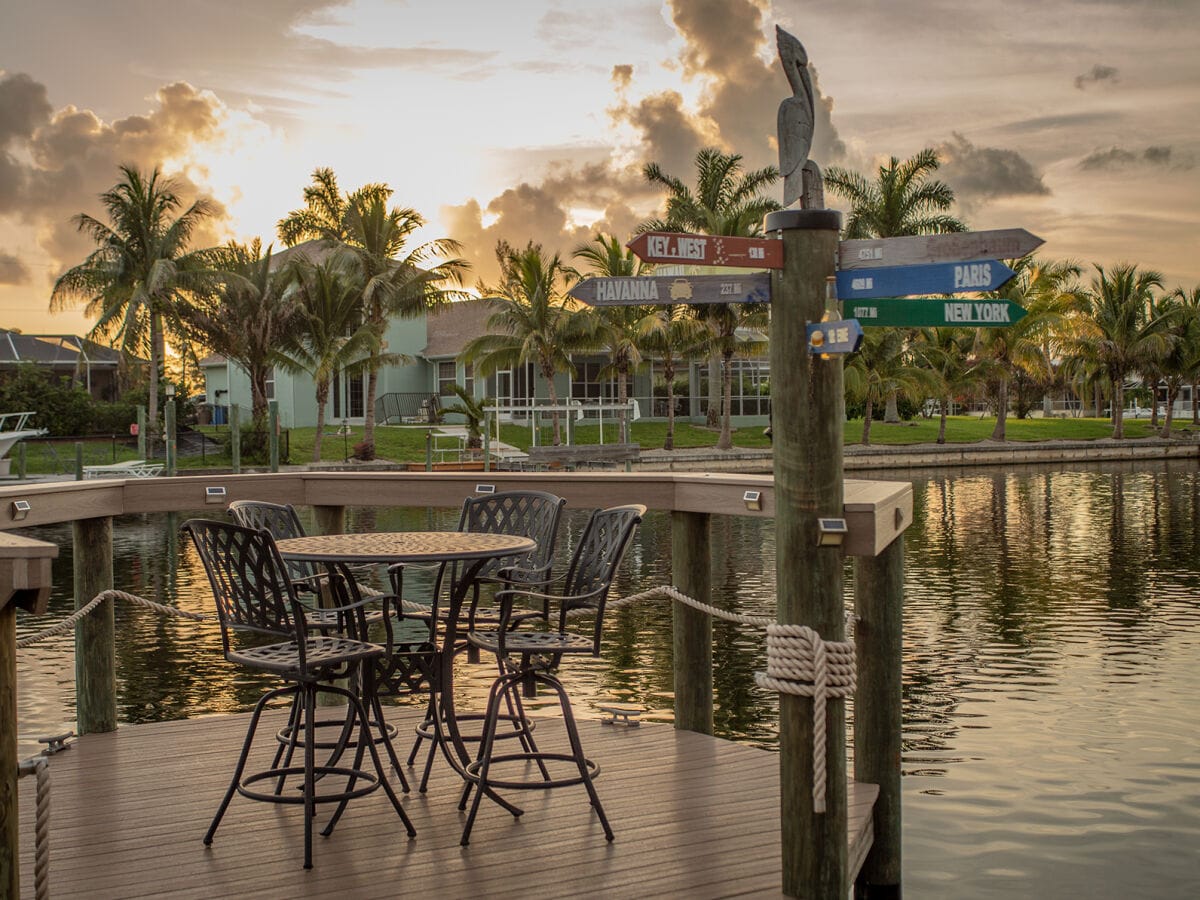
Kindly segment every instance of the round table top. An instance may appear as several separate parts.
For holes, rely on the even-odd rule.
[[[394,532],[317,535],[277,540],[278,549],[285,560],[330,561],[356,563],[434,562],[493,558],[527,553],[536,548],[536,542],[528,537],[494,533],[447,531],[425,531],[421,532]]]

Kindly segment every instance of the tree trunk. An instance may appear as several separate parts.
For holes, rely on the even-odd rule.
[[[884,420],[885,424],[899,424],[901,420],[898,411],[898,398],[896,390],[892,390],[887,394]]]
[[[618,371],[618,403],[622,405],[618,418],[620,443],[629,443],[628,410],[623,407],[628,401],[627,371],[623,364]]]
[[[316,431],[314,439],[313,462],[321,462],[322,440],[324,429],[326,404],[328,399],[329,387],[329,380],[317,381],[315,398],[317,405]]]
[[[363,460],[375,460],[375,401],[377,396],[379,371],[378,364],[373,362],[369,366],[368,371],[367,394],[365,399],[364,420],[364,436],[362,444],[362,451],[360,455]]]
[[[1113,379],[1112,403],[1113,431],[1112,438],[1117,439],[1124,438],[1123,427],[1124,388],[1123,375]]]
[[[1200,426],[1200,396],[1198,396],[1198,390],[1200,390],[1200,382],[1194,381],[1191,384],[1192,426]]]
[[[1006,441],[1006,421],[1008,406],[1008,378],[1001,378],[997,394],[997,421],[991,437],[992,440],[1001,441]]]
[[[731,363],[732,353],[722,353],[722,369],[721,374],[722,392],[721,415],[721,431],[716,447],[720,450],[728,450],[732,448],[731,428],[731,393],[732,371]]]
[[[1161,437],[1166,438],[1170,438],[1173,418],[1173,409],[1179,392],[1179,388],[1174,386],[1168,386],[1164,420],[1161,432]]]
[[[948,395],[940,401],[940,416],[939,429],[936,441],[937,444],[944,444],[948,411],[950,400]]]
[[[540,373],[547,382],[549,399],[552,407],[553,445],[556,446],[560,445],[561,439],[557,394],[553,379],[554,372],[552,368],[543,366]],[[535,415],[534,427],[536,428],[536,413]]]
[[[160,433],[158,422],[158,393],[160,385],[160,374],[165,347],[163,338],[161,318],[158,313],[151,312],[151,329],[150,366],[148,390],[148,420],[150,424],[151,438],[147,445],[147,451],[150,456],[154,455],[157,437]]]
[[[864,411],[864,421],[862,435],[862,442],[864,446],[870,446],[870,432],[872,420],[873,408],[873,402],[869,397],[866,401]]]
[[[1095,413],[1095,417],[1099,418],[1102,417],[1102,391],[1099,379],[1097,379],[1093,387],[1093,396]]]
[[[706,427],[715,429],[720,425],[721,381],[720,355],[715,352],[708,362],[708,401],[706,413]]]
[[[675,371],[673,361],[669,354],[664,358],[663,365],[664,376],[667,382],[667,425],[663,448],[665,450],[674,450],[674,439],[675,421],[673,384]]]

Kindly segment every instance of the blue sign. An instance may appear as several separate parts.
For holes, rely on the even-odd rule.
[[[968,262],[936,263],[916,265],[844,270],[837,273],[838,298],[842,300],[866,299],[912,295],[945,294],[992,291],[997,289],[1013,277],[1015,272],[998,260],[977,260]]]
[[[860,323],[855,319],[814,322],[807,326],[808,347],[810,352],[816,354],[842,354],[851,353],[858,349],[863,337],[863,333]]]

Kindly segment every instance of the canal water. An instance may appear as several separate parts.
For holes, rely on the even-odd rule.
[[[913,473],[916,518],[906,535],[903,786],[905,893],[911,897],[1013,897],[1162,898],[1200,895],[1200,476],[1194,464],[1163,463],[1048,470]],[[246,710],[267,682],[224,663],[217,629],[123,605],[116,610],[121,720],[141,722]],[[653,721],[672,719],[670,609],[657,602],[620,610],[607,621],[604,657],[572,665],[567,679],[580,714],[594,716],[596,701],[639,702]],[[116,587],[204,613],[212,601],[195,554],[176,532],[186,515],[118,518],[114,536]],[[714,622],[715,718],[719,735],[771,749],[776,741],[776,698],[754,685],[753,673],[764,666],[763,635],[753,627]],[[714,602],[738,613],[774,614],[774,535],[770,521],[715,516],[712,537]],[[66,634],[20,652],[18,666],[21,753],[36,752],[35,737],[71,727],[73,716],[73,637]],[[669,517],[651,513],[627,559],[620,594],[670,583]],[[454,528],[457,511],[353,509],[349,527],[364,530]],[[70,584],[70,526],[27,530],[62,546],[54,583]],[[482,705],[488,669],[463,664],[457,682],[464,703]],[[584,516],[573,512],[560,539],[564,550],[578,536]],[[72,601],[60,593],[52,601],[51,622],[70,612]],[[418,592],[430,577],[414,571],[405,582]],[[37,629],[22,615],[19,637]],[[847,565],[847,598],[852,597],[852,567]]]

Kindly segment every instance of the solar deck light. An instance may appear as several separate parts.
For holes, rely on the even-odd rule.
[[[495,485],[491,484],[477,484],[474,491],[478,494],[495,494]]]
[[[31,504],[25,500],[13,500],[11,506],[11,513],[13,521],[18,521],[26,519],[31,509]]]
[[[819,518],[818,523],[818,546],[841,546],[848,529],[845,519],[839,518]]]
[[[226,489],[222,486],[205,486],[205,504],[224,504],[226,496]]]
[[[747,509],[753,511],[762,511],[762,499],[760,491],[745,491],[743,495],[743,501]]]

